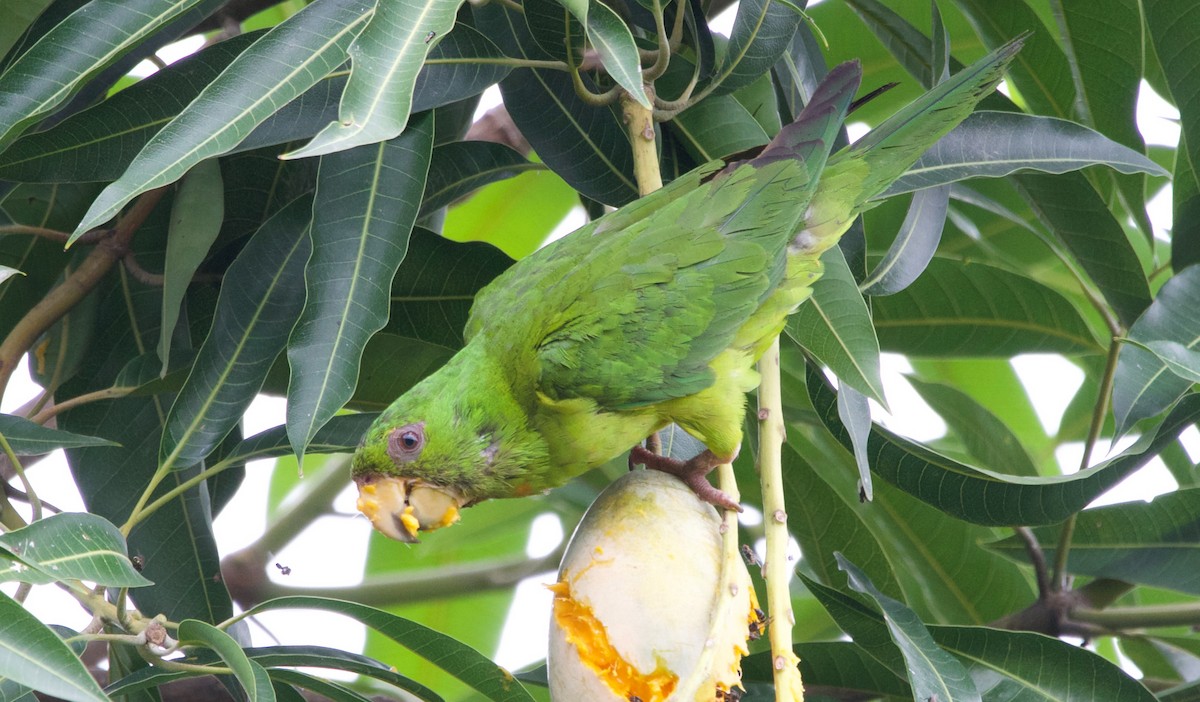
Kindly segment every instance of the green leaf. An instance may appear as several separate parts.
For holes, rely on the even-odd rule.
[[[1146,147],[1136,122],[1136,107],[1143,70],[1143,53],[1146,49],[1141,12],[1137,3],[1130,0],[1055,0],[1052,4],[1060,38],[1071,68],[1077,97],[1075,107],[1079,119],[1135,151],[1144,155]],[[1145,207],[1145,177],[1118,177],[1116,183],[1135,222],[1148,238],[1152,233]]]
[[[1166,176],[1166,171],[1141,153],[1120,144],[1089,128],[1063,119],[1007,112],[981,111],[972,114],[934,145],[879,198],[976,177],[1000,177],[1024,170],[1061,174],[1096,165],[1107,166],[1123,174],[1139,173]]]
[[[579,195],[555,173],[547,170],[522,173],[517,177],[489,185],[448,211],[441,236],[456,242],[485,242],[491,246],[476,245],[475,250],[480,251],[495,247],[504,253],[492,252],[497,257],[505,254],[511,259],[519,259],[537,250],[579,201]]]
[[[300,671],[284,669],[272,670],[271,677],[276,681],[289,684],[309,691],[316,694],[322,699],[327,699],[336,702],[371,702],[371,699],[355,691],[344,685],[320,678]]]
[[[585,24],[589,41],[600,55],[602,63],[609,76],[640,104],[648,109],[653,108],[643,87],[639,52],[630,30],[619,16],[600,0],[592,0],[587,5],[589,9],[585,18],[578,18]],[[578,5],[574,2],[568,4],[569,9]]]
[[[58,635],[44,625],[31,613],[7,595],[0,592],[0,676],[47,694],[74,702],[107,702],[107,698],[81,661]]]
[[[1006,475],[962,464],[874,425],[869,445],[872,468],[876,474],[913,496],[947,513],[974,524],[998,526],[1051,524],[1063,520],[1143,466],[1200,416],[1200,395],[1192,395],[1181,401],[1155,432],[1148,432],[1123,453],[1090,468],[1068,476],[1032,477]],[[807,378],[810,397],[821,420],[844,446],[851,447],[849,438],[837,415],[835,394],[821,375],[810,369]]]
[[[25,135],[0,154],[0,177],[21,182],[111,181],[119,177],[147,141],[185,107],[244,50],[260,37],[263,31],[241,35],[205,48],[137,82],[96,105],[73,115],[46,130]]]
[[[329,611],[350,617],[381,633],[432,662],[495,702],[533,702],[528,692],[509,672],[497,666],[475,650],[420,624],[391,615],[381,610],[351,602],[315,597],[291,596],[274,599],[251,608],[245,614],[249,616],[265,611],[291,608]]]
[[[879,345],[870,313],[839,248],[833,247],[820,257],[825,272],[813,285],[812,297],[789,317],[785,329],[787,334],[820,362],[830,368],[840,380],[864,395],[886,406],[880,370]]]
[[[202,0],[94,0],[66,18],[41,38],[0,76],[0,150],[41,118],[62,104],[86,82],[167,23]],[[210,1],[205,4],[215,7],[218,3]]]
[[[1056,176],[1033,173],[1015,175],[1013,181],[1043,224],[1067,248],[1100,290],[1106,300],[1123,324],[1131,324],[1151,302],[1150,289],[1139,260],[1123,227],[1114,217],[1098,194],[1081,174],[1071,173]]]
[[[377,3],[369,21],[347,50],[351,59],[351,73],[340,102],[338,117],[302,148],[287,154],[285,158],[299,158],[333,153],[396,138],[405,130],[409,120],[416,79],[430,49],[436,41],[454,28],[456,15],[462,0],[393,0]]]
[[[752,113],[732,95],[710,95],[682,112],[668,123],[671,131],[676,135],[688,153],[700,163],[730,156],[766,144],[770,139]],[[672,64],[685,62],[673,58]]]
[[[0,28],[0,57],[4,57],[17,43],[24,32],[54,0],[12,0],[6,4],[7,20]]]
[[[1069,572],[1168,588],[1195,595],[1200,593],[1200,571],[1195,566],[1200,544],[1200,489],[1182,489],[1175,492],[1158,496],[1148,504],[1139,501],[1085,510],[1078,517],[1072,537],[1067,566]],[[1033,531],[1049,562],[1054,562],[1061,527],[1038,527]],[[1024,562],[1028,560],[1025,548],[1015,536],[988,546],[1010,558]]]
[[[851,446],[859,476],[859,493],[864,501],[871,501],[873,496],[869,457],[867,453],[867,445],[872,425],[870,410],[867,398],[852,388],[847,387],[841,389],[837,397],[837,409],[839,417],[851,440]]]
[[[505,106],[515,122],[541,159],[573,187],[586,196],[603,203],[617,206],[636,199],[638,192],[633,176],[632,151],[620,111],[616,106],[595,107],[584,102],[576,93],[569,74],[557,70],[517,68],[499,83]],[[550,58],[534,41],[525,22],[520,16],[497,3],[471,8],[478,27],[499,44],[507,55],[517,59],[542,60]],[[581,79],[589,89],[596,93],[596,86],[586,74]]]
[[[8,442],[17,455],[42,455],[60,448],[70,448],[86,446],[116,446],[116,443],[100,437],[81,435],[62,430],[46,428],[19,416],[4,414],[0,414],[0,433]]]
[[[907,379],[921,396],[943,419],[962,443],[965,449],[985,467],[998,472],[1015,475],[1038,476],[1038,470],[1016,434],[1002,421],[968,395],[951,385],[923,381],[910,375]]]
[[[353,453],[377,413],[354,413],[335,416],[315,434],[307,449],[309,454],[328,453]],[[244,439],[222,458],[222,463],[239,463],[247,461],[286,456],[292,451],[287,435],[286,425],[279,425]]]
[[[215,158],[197,163],[185,176],[173,201],[164,273],[163,320],[158,347],[164,377],[168,371],[170,346],[182,303],[195,273],[219,234],[224,216],[224,189],[219,162]]]
[[[290,440],[299,459],[317,430],[350,400],[356,387],[363,350],[371,336],[386,325],[389,310],[387,281],[392,281],[406,253],[409,238],[420,204],[433,145],[434,119],[430,112],[412,122],[403,135],[390,140],[323,157],[313,207],[313,255],[304,272],[307,301],[287,345],[291,374],[288,394],[287,423]]]
[[[887,552],[871,532],[859,510],[858,494],[840,491],[824,481],[810,463],[809,458],[790,443],[785,443],[782,457],[785,496],[788,507],[788,528],[799,544],[808,564],[826,585],[832,585],[837,574],[836,552],[845,552],[861,563],[866,571],[884,592],[895,597],[903,596]]]
[[[1164,340],[1151,341],[1143,344],[1130,339],[1130,343],[1139,345],[1155,354],[1173,373],[1193,383],[1200,382],[1200,351],[1189,348],[1177,342]]]
[[[264,224],[226,271],[212,325],[190,373],[167,417],[159,454],[161,465],[175,469],[187,468],[203,460],[235,426],[259,390],[268,371],[284,347],[304,303],[302,271],[312,247],[308,235],[313,199],[303,195],[284,208]]]
[[[346,48],[369,15],[355,0],[327,0],[310,5],[280,24],[239,55],[217,78],[210,82],[193,102],[150,140],[119,179],[104,189],[74,232],[73,238],[113,217],[132,198],[145,191],[171,183],[199,161],[226,153],[238,145],[253,129],[345,61]]]
[[[27,526],[0,535],[0,546],[16,557],[25,568],[19,567],[16,563],[0,561],[0,581],[19,581],[40,584],[69,579],[82,580],[109,587],[139,587],[153,584],[137,572],[128,557],[125,539],[114,525],[101,517],[86,513],[59,513],[34,522]]]
[[[524,172],[540,170],[545,166],[530,161],[518,152],[506,145],[483,141],[455,141],[443,145],[435,146],[430,159],[429,171],[418,217],[423,218],[486,185],[513,177]]]
[[[1186,265],[1197,261],[1197,243],[1200,239],[1200,191],[1197,187],[1196,173],[1200,171],[1200,63],[1200,54],[1191,50],[1188,41],[1200,31],[1200,13],[1193,5],[1184,9],[1167,0],[1148,0],[1141,4],[1148,38],[1159,61],[1172,97],[1179,110],[1182,130],[1176,158],[1172,238],[1172,260],[1176,270],[1182,270]]]
[[[881,347],[885,350],[920,356],[1012,356],[1021,353],[1046,352],[1070,354],[1097,352],[1101,350],[1086,322],[1068,300],[1056,291],[1029,278],[984,264],[958,262],[935,257],[924,273],[906,289],[897,294],[873,299],[873,315]],[[946,295],[947,290],[955,290],[955,295]]]
[[[266,671],[261,665],[249,659],[239,643],[227,633],[207,623],[193,619],[187,619],[179,623],[178,636],[181,644],[202,644],[214,650],[233,671],[234,675],[242,686],[250,702],[274,702],[275,695]]]
[[[982,700],[963,664],[938,646],[925,626],[910,609],[901,602],[881,593],[856,566],[840,554],[836,554],[841,569],[845,571],[851,588],[870,597],[880,609],[891,636],[903,655],[909,680],[913,690],[914,699]]]
[[[1169,364],[1150,351],[1132,344],[1124,344],[1120,351],[1113,388],[1112,400],[1117,436],[1123,435],[1139,420],[1159,414],[1177,400],[1191,386],[1192,382],[1171,372]],[[1174,342],[1190,353],[1200,342],[1200,266],[1191,266],[1172,277],[1159,291],[1157,298],[1132,326],[1128,334],[1131,339],[1145,345],[1161,342]]]
[[[755,81],[775,64],[785,52],[802,20],[798,12],[791,5],[803,7],[807,2],[786,3],[775,0],[744,0],[738,6],[724,59],[711,80],[714,94],[730,93]]]
[[[793,650],[800,659],[800,669],[806,687],[833,689],[859,694],[863,700],[878,697],[900,697],[911,698],[912,692],[902,675],[898,676],[871,657],[859,646],[852,641],[802,643],[795,645]],[[763,651],[742,659],[743,682],[773,682],[773,668],[770,651]]]
[[[940,241],[949,203],[950,191],[949,186],[944,185],[928,190],[919,191],[914,195],[903,223],[895,238],[883,258],[861,283],[863,295],[878,296],[894,294],[908,287],[926,268],[933,257]]]
[[[908,680],[906,663],[878,610],[867,603],[863,598],[849,594],[839,589],[816,582],[799,573],[801,580],[842,630],[852,639],[854,643],[884,667],[902,679]]]
[[[1000,630],[981,627],[931,626],[929,630],[937,644],[963,661],[986,700],[1054,700],[1064,702],[1090,702],[1103,699],[1125,702],[1154,702],[1155,696],[1113,663],[1082,647],[1036,633]]]

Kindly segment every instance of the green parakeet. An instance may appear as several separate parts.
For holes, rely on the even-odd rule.
[[[705,164],[655,192],[598,219],[518,262],[478,293],[465,330],[466,346],[445,365],[394,402],[371,426],[353,460],[352,473],[360,491],[359,508],[383,534],[404,541],[458,520],[459,509],[485,499],[538,494],[625,452],[672,421],[702,441],[708,449],[686,463],[634,448],[633,460],[676,474],[711,503],[737,508],[704,477],[713,467],[736,456],[741,442],[746,393],[759,384],[755,365],[821,273],[820,254],[834,245],[855,218],[937,140],[964,119],[997,83],[1020,45],[1019,40],[1001,48],[930,91],[852,145],[828,155],[861,81],[857,61],[830,70],[794,123],[784,127],[757,157],[742,162]]]

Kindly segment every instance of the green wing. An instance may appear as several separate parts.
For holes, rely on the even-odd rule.
[[[798,121],[786,127],[759,157],[712,174],[721,164],[709,164],[653,194],[604,217],[517,264],[480,293],[467,332],[517,359],[529,348],[536,390],[554,400],[586,398],[609,410],[630,409],[696,393],[712,384],[714,377],[708,363],[731,344],[738,330],[781,283],[786,269],[786,248],[798,227],[837,130],[858,84],[859,70],[855,63],[833,70]]]

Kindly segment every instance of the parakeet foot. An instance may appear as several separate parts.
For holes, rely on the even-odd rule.
[[[722,508],[742,512],[739,504],[722,491],[712,486],[706,477],[716,466],[733,460],[737,456],[719,458],[708,449],[686,461],[659,455],[638,444],[631,450],[630,459],[631,464],[643,464],[649,468],[662,471],[676,476],[691,488],[701,500]]]

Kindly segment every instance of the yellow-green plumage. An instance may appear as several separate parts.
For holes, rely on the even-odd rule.
[[[795,123],[785,127],[759,157],[738,164],[708,163],[652,194],[603,217],[514,265],[478,294],[466,331],[467,345],[449,364],[397,400],[372,426],[354,460],[354,476],[396,476],[451,488],[469,501],[543,491],[624,452],[651,432],[673,421],[703,441],[715,456],[731,456],[740,445],[745,393],[759,383],[754,365],[820,274],[819,256],[836,242],[856,216],[933,143],[969,114],[978,100],[993,88],[1017,47],[1010,44],[935,89],[856,144],[830,156],[829,151],[859,84],[858,64],[845,64],[832,70]],[[413,455],[396,448],[397,427],[418,427],[423,443]]]

